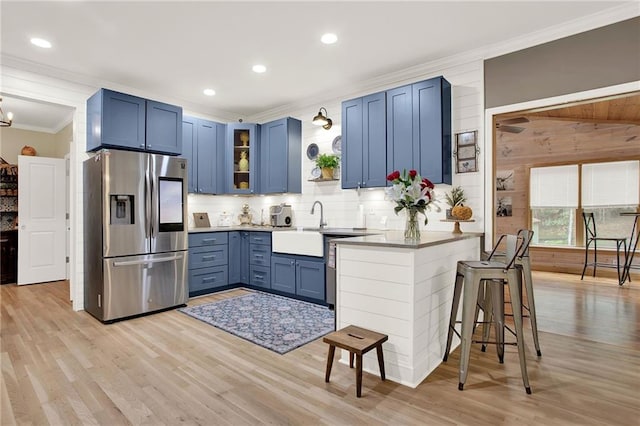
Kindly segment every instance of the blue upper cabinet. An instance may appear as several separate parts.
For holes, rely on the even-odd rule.
[[[225,125],[211,121],[185,116],[182,121],[183,157],[188,158],[189,172],[188,192],[202,194],[219,194],[224,193],[224,161]]]
[[[87,100],[87,151],[92,151],[105,147],[144,150],[146,145],[146,103],[144,99],[129,95],[104,89],[101,89]]]
[[[413,140],[413,122],[412,89],[412,85],[408,85],[387,91],[387,163],[386,167],[389,172],[396,170],[403,171],[404,169],[409,170],[418,168],[418,160],[419,148]]]
[[[434,183],[452,184],[451,133],[451,84],[442,77],[438,77],[412,85],[413,96],[413,140],[419,146],[420,170],[421,175],[429,179]]]
[[[260,181],[257,189],[262,193],[301,193],[301,124],[300,120],[289,117],[266,123],[261,125],[260,150]]]
[[[385,168],[387,151],[386,146],[386,125],[385,121],[386,107],[386,100],[385,93],[378,93],[363,97],[363,142],[365,149],[363,153],[363,187],[384,187],[386,184],[386,178],[387,174]]]
[[[382,92],[343,102],[342,107],[342,188],[377,187],[385,186],[386,170],[386,108],[385,93]]]
[[[87,151],[92,151],[104,148],[112,148],[153,152],[174,155],[179,155],[182,151],[182,108],[137,97],[105,89],[101,89],[87,100]]]
[[[342,111],[341,115],[342,121],[342,156],[341,173],[342,189],[357,188],[361,185],[362,179],[363,128],[362,125],[362,98],[342,102]]]
[[[146,100],[146,150],[152,152],[179,155],[182,153],[182,108],[176,106],[149,100]]]
[[[256,184],[256,177],[259,172],[259,137],[260,125],[247,123],[232,123],[227,125],[226,140],[225,166],[227,181],[226,193],[249,194],[257,193]]]
[[[197,184],[197,157],[195,156],[197,140],[197,118],[185,116],[184,115],[182,123],[182,141],[183,145],[181,157],[187,159],[188,183],[188,193],[195,193]]]
[[[414,169],[418,170],[422,176],[428,178],[434,183],[452,184],[451,163],[451,86],[443,77],[431,79],[387,91],[387,170],[391,171],[396,170],[400,171]]]

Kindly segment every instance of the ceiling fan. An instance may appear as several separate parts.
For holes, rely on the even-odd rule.
[[[515,117],[513,118],[509,118],[496,121],[496,128],[498,131],[510,133],[516,133],[514,134],[520,133],[525,130],[525,127],[513,126],[513,124],[518,124],[527,123],[531,120],[525,117]]]

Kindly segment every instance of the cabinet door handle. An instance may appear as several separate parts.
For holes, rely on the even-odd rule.
[[[216,243],[214,242],[218,239],[214,238],[210,238],[208,239],[204,239],[203,238],[202,243]]]
[[[211,255],[207,256],[203,256],[202,259],[203,261],[214,260],[215,260],[216,256],[214,255]]]
[[[211,282],[215,282],[216,280],[216,278],[214,277],[205,277],[207,278],[203,278],[202,282],[204,283]]]
[[[263,280],[264,278],[264,276],[260,275],[256,275],[254,276],[256,280]]]
[[[263,258],[264,256],[262,254],[256,253],[253,255],[257,258]]]

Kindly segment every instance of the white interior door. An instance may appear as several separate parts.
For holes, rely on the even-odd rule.
[[[65,159],[25,156],[18,156],[18,189],[19,226],[18,231],[18,285],[60,280],[65,279],[66,273],[65,245],[66,241],[66,218]]]

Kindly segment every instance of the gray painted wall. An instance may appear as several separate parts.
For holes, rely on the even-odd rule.
[[[485,108],[490,108],[573,93],[640,80],[640,17],[631,19],[501,56],[484,61],[485,83]]]

